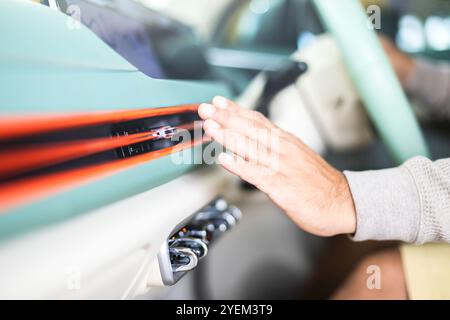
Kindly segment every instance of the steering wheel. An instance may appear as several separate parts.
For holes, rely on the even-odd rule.
[[[373,28],[369,25],[369,21],[364,9],[359,0],[341,0],[337,1],[323,0],[313,0],[316,7],[326,27],[336,40],[352,79],[360,96],[366,107],[369,115],[393,158],[396,163],[401,163],[414,156],[422,155],[427,157],[429,153],[419,125],[406,96],[397,78],[385,52],[382,48]]]

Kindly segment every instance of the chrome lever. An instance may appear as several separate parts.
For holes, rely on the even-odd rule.
[[[227,228],[229,227],[233,227],[237,224],[237,219],[230,213],[226,211],[222,212],[212,211],[207,211],[199,213],[195,220],[196,221],[212,221],[219,220],[224,222],[227,224]]]
[[[170,247],[169,251],[171,262],[173,272],[187,272],[193,270],[197,266],[198,262],[198,258],[196,254],[192,249],[186,248],[174,247]]]
[[[165,126],[158,128],[150,135],[157,139],[170,139],[176,134],[178,130],[176,127]]]
[[[236,220],[239,221],[241,220],[243,215],[241,210],[237,207],[236,206],[232,206],[230,205],[226,211],[231,213]]]
[[[206,243],[201,240],[197,238],[178,238],[170,240],[169,241],[169,247],[172,248],[172,247],[179,248],[186,248],[191,250],[197,255],[198,259],[202,259],[203,258],[207,255],[208,251],[208,247]]]
[[[163,284],[167,286],[173,285],[179,281],[187,272],[193,270],[198,265],[199,261],[207,255],[208,251],[208,246],[221,236],[224,232],[234,227],[241,218],[242,214],[238,208],[230,205],[222,198],[218,198],[193,215],[189,222],[185,223],[184,227],[178,227],[176,232],[171,234],[167,241],[163,244],[158,255],[158,262]],[[170,128],[166,128],[169,135],[170,135]]]

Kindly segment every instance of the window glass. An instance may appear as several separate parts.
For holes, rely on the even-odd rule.
[[[383,8],[383,19],[382,30],[390,35],[400,48],[406,52],[416,54],[423,54],[441,59],[450,59],[450,1],[438,0],[391,0],[387,2],[386,8]],[[394,30],[389,30],[387,26],[391,26],[395,21],[395,26]]]
[[[309,41],[317,34],[324,32],[315,12],[310,2],[306,0],[246,0],[241,2],[229,15],[223,29],[224,31],[220,39],[220,45],[224,47],[273,52],[293,52],[300,46]]]

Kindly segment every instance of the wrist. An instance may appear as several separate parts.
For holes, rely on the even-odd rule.
[[[344,174],[340,172],[338,174],[339,176],[336,191],[334,202],[335,202],[335,207],[334,211],[336,224],[336,235],[341,234],[354,234],[356,231],[356,210],[353,198],[349,184]]]

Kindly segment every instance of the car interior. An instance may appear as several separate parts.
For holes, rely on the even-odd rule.
[[[165,114],[149,113],[116,121],[119,111],[108,113],[108,119],[98,124],[48,132],[38,132],[12,140],[0,141],[0,149],[27,147],[42,143],[100,139],[110,135],[124,138],[158,129],[155,135],[171,134],[169,128],[193,123],[198,117],[190,106],[192,102],[214,96],[215,88],[201,89],[198,84],[224,86],[229,97],[235,99],[245,107],[261,111],[307,141],[338,169],[358,171],[389,168],[394,164],[389,149],[380,137],[377,126],[369,117],[342,67],[342,59],[333,55],[338,49],[324,35],[327,29],[311,0],[229,0],[206,34],[187,22],[172,15],[167,7],[152,5],[155,1],[114,0],[40,0],[38,4],[68,17],[81,12],[80,23],[129,64],[156,83],[167,84],[168,88],[146,92],[144,97],[156,105],[160,94],[168,101],[180,91],[187,98],[191,91],[193,98],[160,104],[168,107]],[[154,261],[148,257],[158,256],[160,269],[164,256],[158,245],[142,248],[142,257],[132,253],[140,263],[117,265],[119,275],[110,279],[121,279],[119,293],[98,294],[113,286],[108,284],[109,270],[98,267],[104,277],[91,291],[65,296],[69,298],[88,297],[156,299],[326,299],[334,292],[361,258],[374,251],[397,246],[398,242],[376,243],[354,243],[345,236],[327,239],[313,236],[299,229],[260,191],[236,178],[226,193],[228,216],[231,231],[223,235],[219,231],[210,235],[211,245],[206,249],[196,241],[196,250],[207,250],[195,269],[179,279],[170,275],[152,276]],[[366,8],[375,2],[383,6],[382,28],[376,32],[383,34],[411,55],[435,60],[450,61],[450,34],[447,45],[432,37],[443,28],[440,24],[448,21],[449,0],[387,0],[383,1],[361,1]],[[173,225],[152,217],[153,231],[158,240],[168,238],[169,247],[181,246],[182,234],[203,223],[205,208],[219,207],[222,203],[195,199],[196,194],[181,196],[185,189],[199,188],[213,199],[220,186],[210,183],[210,175],[197,172],[195,178],[188,176],[181,186],[162,185],[163,191],[153,198],[160,208],[166,206],[168,212],[177,205],[177,223]],[[23,171],[0,171],[0,193],[3,184],[48,174],[69,171],[93,165],[102,165],[106,162],[133,159],[178,147],[165,140],[136,141],[132,146],[126,144],[81,158],[70,159],[43,167],[23,162]],[[433,159],[450,157],[450,130],[447,122],[433,120],[420,112],[416,101],[411,101]],[[127,201],[114,192],[116,197],[96,208],[85,205],[84,211],[98,210],[96,217],[114,217],[106,209],[113,208],[116,200]],[[8,247],[9,237],[17,234],[0,227],[0,255],[8,256],[15,246]],[[336,72],[341,78],[341,87],[314,81],[315,72],[333,77]],[[126,196],[137,197],[149,190],[150,182],[146,187],[123,180],[123,187],[132,189]],[[156,160],[153,170],[173,179],[177,176],[160,160]],[[149,290],[140,288],[136,268],[144,259],[139,271],[149,275]],[[105,87],[105,96],[125,85],[131,90],[146,91],[138,85],[121,83],[119,77],[110,91]],[[50,217],[33,224],[33,230],[43,228],[56,222]],[[321,99],[332,101],[328,110],[316,108]],[[132,261],[131,251],[127,249],[127,260],[117,256],[114,261]],[[123,214],[133,204],[118,203]],[[185,250],[171,254],[182,260]],[[416,38],[418,28],[422,31],[423,39]],[[48,297],[58,296],[57,292],[48,291]],[[144,170],[135,175],[144,180]],[[179,89],[169,86],[179,81]],[[196,215],[178,214],[184,210]],[[38,155],[45,160],[45,154],[42,150]],[[30,232],[23,228],[19,236]],[[40,296],[37,289],[30,296]],[[57,224],[67,217],[63,213]],[[288,113],[298,105],[305,106]]]

